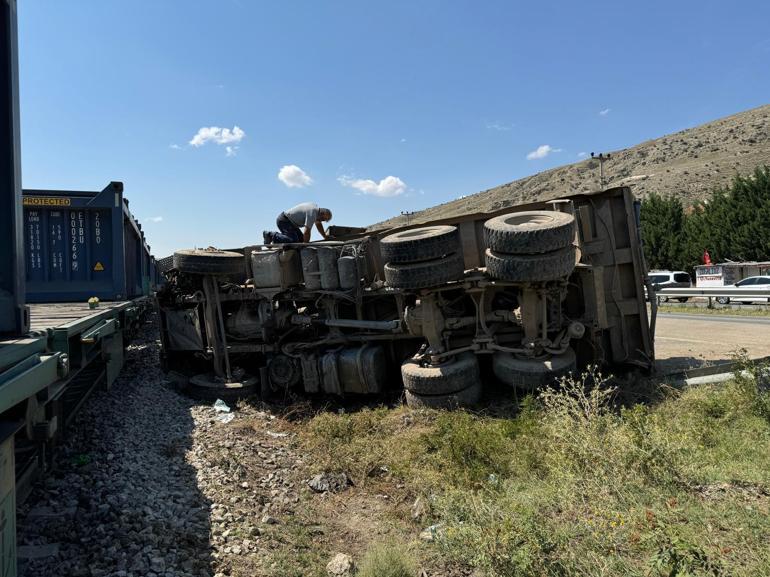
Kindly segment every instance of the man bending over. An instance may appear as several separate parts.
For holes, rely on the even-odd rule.
[[[297,205],[279,214],[276,220],[278,232],[270,231],[263,231],[264,244],[269,244],[309,242],[311,237],[313,224],[323,238],[328,238],[328,234],[321,223],[331,221],[332,213],[328,208],[320,208],[316,203],[306,202]]]

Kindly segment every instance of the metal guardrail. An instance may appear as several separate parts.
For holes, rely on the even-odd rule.
[[[655,296],[678,297],[705,297],[754,298],[770,298],[770,289],[758,289],[723,287],[691,287],[689,288],[668,288],[655,291]]]

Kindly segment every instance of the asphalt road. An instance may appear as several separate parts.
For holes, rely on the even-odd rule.
[[[770,357],[770,317],[734,316],[662,313],[657,316],[655,345],[658,368],[665,373],[669,373],[722,361],[730,361],[738,350],[746,349],[750,358]]]

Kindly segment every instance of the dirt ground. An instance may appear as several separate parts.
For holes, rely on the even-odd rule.
[[[658,367],[664,374],[731,360],[734,354],[741,349],[746,349],[750,358],[760,358],[770,356],[770,319],[761,317],[722,317],[691,314],[660,314],[657,319],[655,342],[656,356]]]

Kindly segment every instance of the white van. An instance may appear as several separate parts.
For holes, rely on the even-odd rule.
[[[665,288],[688,288],[692,287],[692,281],[690,275],[684,271],[649,271],[648,277],[655,291]],[[689,297],[671,297],[680,302],[685,302],[689,300]],[[668,302],[669,297],[665,296],[658,297],[659,302]]]

